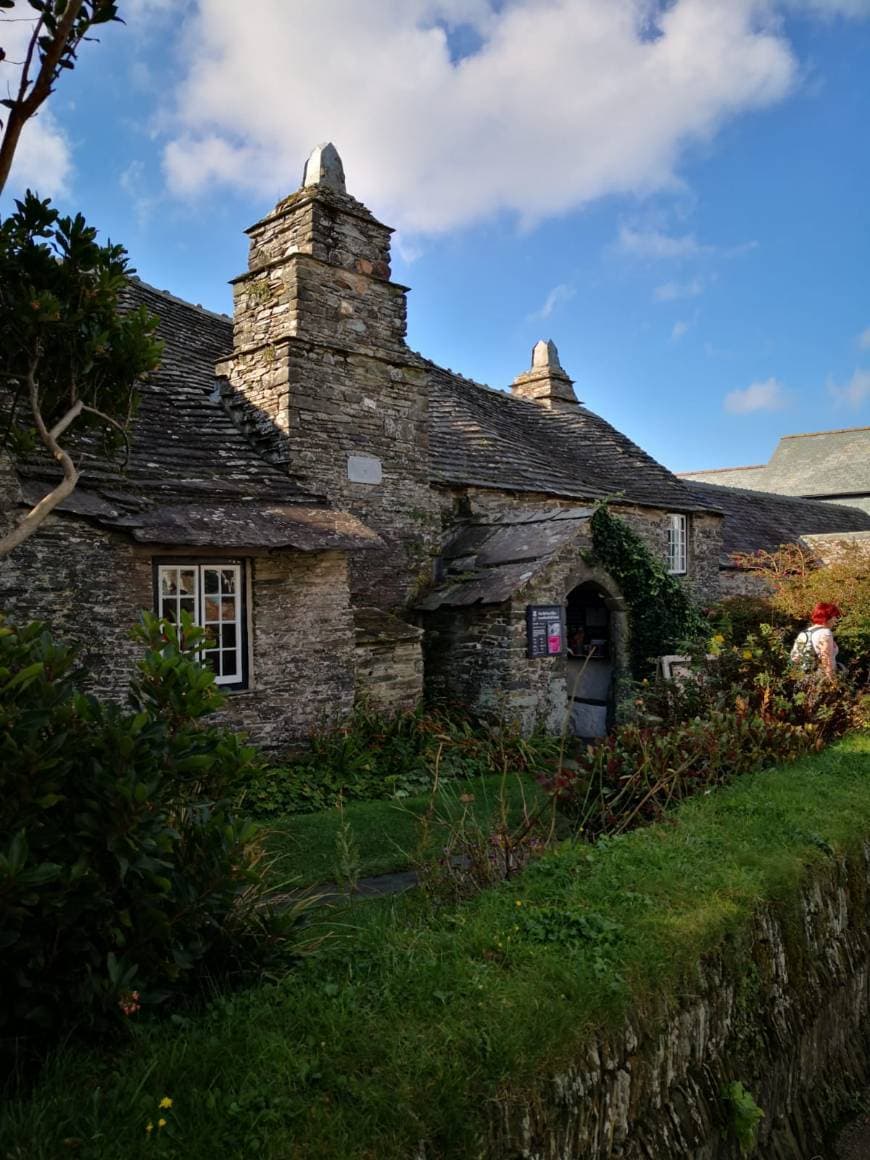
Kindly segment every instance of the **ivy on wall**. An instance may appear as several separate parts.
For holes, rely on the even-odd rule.
[[[618,584],[628,607],[630,635],[630,655],[633,674],[638,678],[647,675],[656,657],[683,650],[684,642],[698,639],[706,635],[706,623],[686,587],[657,560],[643,541],[625,522],[609,512],[606,506],[600,505],[591,519],[592,540],[597,559]]]

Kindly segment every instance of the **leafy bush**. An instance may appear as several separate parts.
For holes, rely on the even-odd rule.
[[[821,747],[820,732],[814,724],[798,725],[753,713],[744,706],[735,712],[712,712],[708,717],[664,727],[626,725],[599,743],[589,747],[571,766],[562,769],[545,783],[555,794],[561,811],[571,816],[586,838],[593,839],[602,834],[614,834],[660,819],[667,809],[685,797],[726,783],[737,774],[755,771]]]
[[[0,620],[0,1036],[0,1048],[26,1056],[73,1028],[104,1032],[141,1008],[155,1005],[210,978],[233,979],[279,952],[296,915],[277,917],[257,904],[261,878],[255,826],[237,817],[230,805],[230,787],[255,756],[234,734],[202,724],[201,720],[222,702],[212,676],[191,656],[202,635],[187,622],[181,631],[146,614],[138,637],[149,646],[131,685],[129,709],[77,693],[76,657],[72,649],[56,643],[40,623],[18,629]]]
[[[815,603],[832,601],[842,609],[843,616],[837,628],[836,636],[845,660],[852,662],[865,680],[870,672],[870,553],[865,546],[844,541],[824,564],[798,545],[786,545],[773,552],[759,551],[753,554],[735,556],[736,562],[765,580],[771,591],[770,602],[774,611],[794,625],[805,626]]]
[[[782,633],[763,624],[757,637],[750,634],[741,646],[728,646],[721,635],[710,642],[715,654],[698,658],[694,672],[680,679],[642,685],[637,703],[639,721],[620,728],[599,743],[584,750],[544,783],[556,796],[561,807],[589,837],[620,832],[642,823],[659,819],[667,808],[687,795],[719,786],[738,774],[765,768],[817,750],[860,723],[862,710],[857,690],[845,680],[830,682],[819,674],[805,675],[790,664]]]
[[[316,732],[310,739],[310,749],[286,765],[249,764],[240,780],[241,801],[245,809],[262,818],[331,808],[339,800],[370,800],[409,797],[430,791],[436,766],[441,783],[504,772],[541,772],[550,765],[559,748],[559,740],[541,734],[523,738],[516,725],[473,721],[459,711],[421,710],[387,717],[361,706],[344,726]]]
[[[797,632],[803,623],[773,605],[769,597],[757,595],[737,595],[725,598],[707,610],[707,618],[712,632],[723,637],[725,642],[741,646],[749,635],[757,635],[763,623],[783,630],[787,633]]]
[[[685,641],[702,639],[706,631],[704,620],[687,587],[667,571],[663,563],[654,557],[645,544],[624,521],[610,514],[605,506],[598,506],[591,520],[592,539],[596,557],[619,585],[629,609],[631,662],[635,677],[640,678],[649,672],[658,656],[675,651],[682,652]]]

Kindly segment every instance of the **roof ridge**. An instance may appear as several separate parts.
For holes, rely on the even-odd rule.
[[[780,436],[780,442],[786,439],[793,439],[817,437],[835,434],[865,431],[870,431],[870,426],[860,426],[856,427],[833,429],[824,431],[799,433]]]
[[[147,282],[134,273],[128,276],[128,281],[134,283],[170,302],[178,304],[223,323],[232,323],[232,318],[230,314],[216,312],[204,307],[200,304],[195,304],[177,296],[164,289],[159,288]]]
[[[768,464],[745,465],[741,465],[708,469],[699,469],[692,471],[675,472],[674,474],[680,478],[699,475],[700,474],[712,474],[721,472],[763,469],[767,468]]]

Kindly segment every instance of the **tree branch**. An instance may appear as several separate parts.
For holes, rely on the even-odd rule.
[[[19,97],[8,116],[0,146],[0,192],[2,192],[8,178],[16,148],[24,126],[50,94],[60,60],[72,35],[75,24],[85,0],[68,0],[67,6],[48,49],[42,59],[40,68],[29,94],[23,95],[34,48],[38,40],[42,19],[38,23],[30,43],[19,92]]]
[[[29,365],[26,380],[34,422],[42,442],[62,468],[63,478],[52,491],[36,504],[19,523],[4,536],[0,537],[0,558],[7,555],[35,532],[54,508],[73,492],[79,478],[79,473],[70,457],[57,443],[55,433],[64,430],[81,411],[74,407],[49,431],[41,415],[36,375],[39,359],[37,354]]]
[[[77,404],[83,410],[98,417],[119,431],[124,440],[125,448],[124,467],[128,463],[131,451],[128,427],[101,411],[89,405]]]

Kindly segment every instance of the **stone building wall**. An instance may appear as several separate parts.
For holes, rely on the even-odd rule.
[[[425,632],[423,642],[426,697],[430,699],[462,707],[473,713],[500,716],[508,705],[512,641],[511,612],[509,604],[464,607],[448,607],[424,614],[421,619]]]
[[[354,645],[345,554],[336,552],[306,554],[289,552],[250,559],[251,680],[249,689],[227,691],[227,702],[216,718],[249,732],[254,743],[275,748],[307,735],[317,725],[346,716],[352,708],[354,692]],[[88,672],[87,690],[107,699],[123,700],[140,650],[128,636],[143,608],[154,609],[153,557],[162,554],[143,550],[119,534],[106,532],[74,517],[54,514],[36,534],[0,562],[0,607],[17,623],[42,618],[58,638],[79,646]]]
[[[356,703],[387,714],[415,710],[423,692],[422,630],[376,608],[359,608],[354,610]]]

